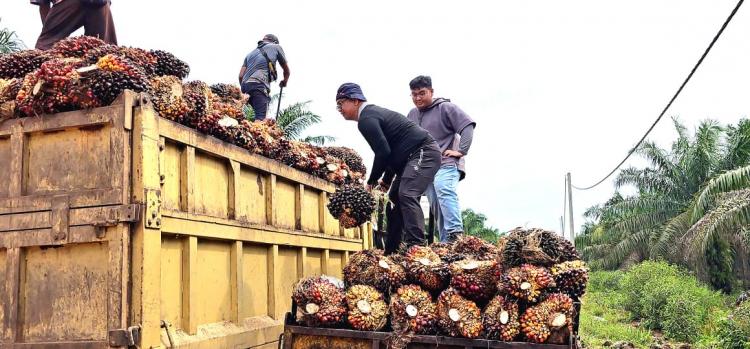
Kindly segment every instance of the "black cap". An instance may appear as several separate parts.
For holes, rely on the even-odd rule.
[[[275,44],[279,44],[279,41],[277,36],[273,34],[266,34],[263,38],[262,40],[265,41],[271,42]]]

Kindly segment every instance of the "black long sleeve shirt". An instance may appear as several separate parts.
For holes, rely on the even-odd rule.
[[[375,105],[370,104],[363,108],[358,123],[358,129],[367,141],[374,152],[375,156],[370,175],[367,183],[374,186],[386,171],[400,173],[407,162],[410,155],[432,137],[427,132],[401,114]]]

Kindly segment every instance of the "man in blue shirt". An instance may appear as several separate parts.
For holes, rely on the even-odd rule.
[[[276,63],[278,62],[282,67],[284,71],[282,80],[279,85],[282,88],[286,86],[290,75],[290,71],[288,66],[286,57],[277,37],[272,34],[267,34],[258,42],[258,46],[245,57],[244,61],[239,74],[239,81],[243,92],[250,96],[248,103],[253,109],[256,121],[265,119],[270,101],[270,83],[277,79]]]

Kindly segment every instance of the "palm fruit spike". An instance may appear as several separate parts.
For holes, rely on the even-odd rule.
[[[329,204],[327,206],[332,216],[338,219],[345,228],[351,228],[356,227],[368,221],[371,217],[375,207],[375,201],[372,195],[363,188],[359,186],[351,185],[345,185],[336,189],[335,193],[331,196]]]
[[[449,288],[441,293],[437,302],[438,322],[441,329],[450,336],[457,337],[476,338],[482,333],[482,323],[481,312],[475,303],[462,297],[456,290]]]
[[[249,131],[258,146],[256,152],[269,158],[275,158],[279,151],[277,146],[278,140],[283,137],[283,130],[280,130],[274,121],[270,119],[257,122],[251,122]]]
[[[9,79],[14,78],[23,79],[25,75],[39,69],[44,62],[52,58],[50,55],[40,50],[25,50],[8,54],[4,54],[0,55],[0,79]]]
[[[353,254],[346,265],[343,269],[343,274],[344,280],[347,286],[359,284],[372,286],[385,294],[389,293],[402,285],[406,278],[405,270],[402,266],[396,263],[389,257],[384,256],[382,250],[363,250]]]
[[[107,44],[88,50],[83,59],[90,63],[95,64],[103,57],[111,54],[124,57],[131,61],[140,68],[141,68],[148,77],[154,77],[156,69],[156,65],[157,61],[155,56],[145,50],[138,48],[117,46],[117,45]]]
[[[555,287],[555,284],[552,276],[546,268],[525,264],[520,267],[513,268],[507,271],[500,279],[498,286],[500,292],[514,296],[519,299],[529,302],[534,303],[538,301],[542,295],[542,291]]]
[[[572,244],[554,232],[547,231],[540,229],[535,229],[525,230],[520,228],[516,228],[508,235],[503,252],[503,264],[507,266],[516,266],[527,263],[549,267],[554,264],[574,260],[579,260],[580,256]]]
[[[201,81],[191,81],[183,85],[183,98],[188,107],[188,111],[185,115],[185,119],[183,123],[190,127],[197,128],[202,121],[209,115],[212,113],[212,107],[210,101],[210,89],[208,85]]]
[[[551,267],[550,271],[555,281],[556,287],[556,292],[564,293],[575,299],[577,299],[584,295],[589,276],[585,262],[578,260],[580,261],[570,261],[557,264]]]
[[[439,292],[447,287],[450,276],[448,265],[443,262],[436,253],[432,251],[429,247],[414,245],[409,248],[404,255],[404,262],[407,270],[407,274],[411,280],[417,282],[426,289],[432,292]]]
[[[109,105],[126,89],[138,92],[143,92],[149,90],[149,83],[145,73],[131,61],[122,56],[109,54],[102,57],[96,63],[97,68],[85,75],[85,79],[83,79],[91,90],[94,99],[101,105]],[[97,106],[92,105],[87,107]]]
[[[213,93],[218,97],[223,100],[242,100],[243,98],[242,93],[240,87],[235,85],[222,83],[217,83],[219,84],[214,84],[210,86]]]
[[[82,58],[86,56],[89,51],[101,46],[107,45],[103,40],[90,36],[79,36],[77,37],[70,37],[57,42],[53,46],[50,52],[56,56],[68,58]]]
[[[502,274],[501,269],[496,260],[486,261],[462,260],[451,264],[450,268],[451,272],[451,278],[450,285],[463,296],[473,301],[484,304],[494,296],[497,290],[497,280]]]
[[[77,83],[80,77],[76,70],[86,64],[82,60],[73,58],[53,59],[46,62],[35,72],[26,76],[16,99],[19,109],[23,115],[28,116],[49,113],[56,113],[78,109],[78,102],[81,97]]]
[[[496,247],[480,238],[468,235],[462,235],[453,243],[453,252],[463,258],[471,257],[477,260],[492,260],[497,259],[498,253]]]
[[[434,242],[429,246],[441,259],[443,261],[447,263],[452,263],[460,260],[464,258],[464,257],[454,253],[452,244],[443,242]]]
[[[183,79],[187,77],[190,71],[188,64],[177,58],[172,54],[168,52],[159,50],[153,50],[149,52],[154,56],[155,56],[157,61],[156,66],[156,75],[161,76],[168,75]]]
[[[525,336],[530,342],[541,343],[545,343],[562,344],[566,343],[572,331],[575,308],[572,299],[565,294],[551,294],[547,299],[535,306],[528,308],[521,317],[521,330]]]
[[[412,331],[417,334],[433,334],[436,328],[437,318],[436,306],[433,302],[430,294],[416,285],[407,285],[399,288],[391,297],[390,309],[394,330],[403,331],[407,332]]]
[[[345,147],[327,147],[326,149],[329,154],[344,161],[347,165],[352,171],[365,175],[367,170],[362,158],[358,153],[352,149]]]
[[[16,79],[4,80],[0,79],[0,120],[2,120],[16,117],[16,98],[23,84],[23,79]]]
[[[163,117],[173,121],[180,122],[188,111],[188,107],[183,98],[183,88],[179,79],[173,76],[162,76],[151,79],[151,99],[155,109]]]
[[[496,295],[490,302],[485,309],[483,316],[483,328],[488,339],[492,339],[506,341],[511,341],[520,333],[519,308],[517,301],[501,295]]]
[[[383,295],[373,287],[365,285],[355,285],[348,289],[346,293],[346,298],[348,309],[347,320],[353,329],[365,331],[376,331],[381,329],[386,325],[389,312],[388,306],[384,300]]]
[[[342,324],[347,310],[345,301],[346,297],[344,291],[332,283],[327,279],[320,277],[313,277],[300,280],[294,287],[293,297],[301,314],[300,321],[307,326],[314,327],[334,327]]]

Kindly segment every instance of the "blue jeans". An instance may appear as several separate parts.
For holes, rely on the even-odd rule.
[[[437,220],[436,225],[439,230],[440,242],[450,242],[455,238],[457,233],[463,232],[464,228],[457,193],[457,188],[460,176],[457,166],[454,164],[447,164],[441,166],[436,175],[433,183],[428,186],[426,194],[430,203],[430,207],[433,212]]]
[[[254,120],[257,121],[265,120],[270,100],[269,93],[266,87],[262,83],[252,82],[243,84],[242,88],[242,92],[248,94],[249,98],[247,102],[252,108],[254,112]]]

